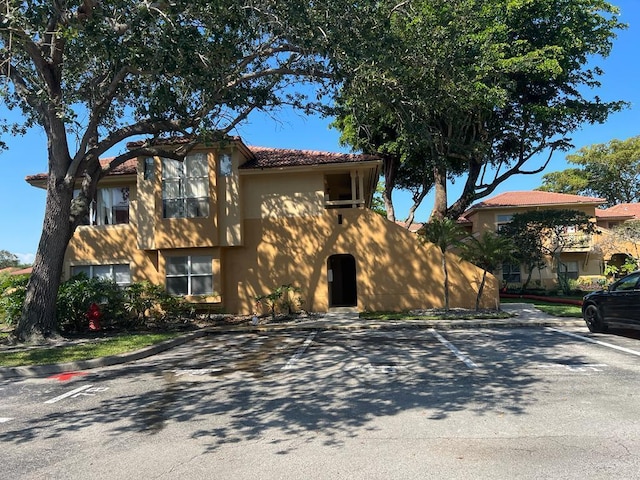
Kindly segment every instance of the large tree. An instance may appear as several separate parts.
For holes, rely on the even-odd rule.
[[[640,201],[640,135],[623,140],[614,139],[605,144],[596,144],[580,148],[576,153],[566,157],[568,163],[578,166],[559,171],[547,173],[543,177],[543,184],[538,190],[602,197],[607,200],[607,205],[611,206],[622,203],[632,203]]]
[[[566,149],[570,144],[569,134],[586,122],[603,122],[611,112],[624,107],[620,102],[604,103],[588,96],[589,89],[598,87],[601,69],[596,66],[595,58],[609,54],[616,30],[622,27],[617,18],[617,9],[605,0],[542,0],[517,2],[498,0],[415,0],[400,3],[390,16],[390,38],[382,37],[388,48],[378,51],[373,59],[362,62],[345,84],[340,96],[337,125],[343,132],[343,141],[367,152],[380,152],[390,156],[385,167],[386,192],[405,181],[417,190],[435,190],[435,203],[432,216],[455,218],[473,202],[492,193],[499,184],[516,174],[536,173],[543,170],[554,151]],[[449,202],[446,183],[454,180],[463,182],[462,194],[455,201]],[[531,161],[542,153],[546,159],[530,167]]]
[[[38,126],[46,133],[48,167],[47,194],[43,230],[27,291],[23,315],[14,333],[20,341],[37,334],[47,336],[56,332],[55,302],[67,244],[86,212],[99,180],[126,160],[143,155],[158,155],[181,159],[197,141],[221,139],[256,109],[272,109],[287,103],[302,107],[310,106],[291,87],[302,80],[322,80],[330,75],[329,49],[341,42],[342,52],[349,50],[346,41],[358,45],[362,32],[372,31],[367,19],[377,17],[350,3],[325,0],[310,2],[275,2],[268,0],[180,0],[154,2],[143,0],[34,0],[23,2],[8,0],[0,8],[0,75],[3,85],[0,96],[6,107],[20,111],[24,122],[20,125],[3,125],[5,131]],[[177,134],[188,140],[175,149],[168,149],[162,139]],[[107,151],[113,158],[105,165],[98,161]],[[124,148],[128,140],[137,140],[135,149]],[[74,189],[80,181],[80,194],[74,200]]]

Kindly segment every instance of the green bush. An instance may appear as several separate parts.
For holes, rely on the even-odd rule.
[[[0,321],[13,326],[20,318],[26,294],[26,287],[29,277],[28,275],[2,275],[0,278]]]
[[[63,330],[80,331],[88,329],[88,322],[86,314],[91,304],[95,303],[99,305],[102,316],[100,322],[103,327],[108,327],[116,325],[126,313],[125,308],[125,298],[122,288],[113,282],[96,278],[89,279],[83,275],[78,275],[60,285],[57,302],[57,310],[58,326]]]
[[[100,323],[103,328],[118,327],[143,327],[152,318],[159,320],[183,316],[191,310],[193,306],[180,297],[176,297],[167,293],[163,287],[149,282],[137,282],[123,288],[111,281],[97,278],[88,278],[83,273],[60,284],[57,300],[57,316],[58,328],[64,331],[87,331],[89,323],[86,315],[92,303],[99,305],[101,314]],[[20,319],[25,298],[28,275],[15,276],[3,275],[0,279],[0,321],[13,325]]]

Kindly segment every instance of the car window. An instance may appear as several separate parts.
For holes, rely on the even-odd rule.
[[[634,274],[623,278],[614,284],[614,288],[611,290],[620,291],[632,290],[636,289],[636,286],[640,277],[640,273],[638,274]]]

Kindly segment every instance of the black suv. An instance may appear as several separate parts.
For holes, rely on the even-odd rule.
[[[587,294],[584,298],[582,308],[583,317],[588,327],[591,332],[606,332],[609,327],[618,328],[631,328],[640,329],[640,271],[636,271],[614,282],[607,289]]]

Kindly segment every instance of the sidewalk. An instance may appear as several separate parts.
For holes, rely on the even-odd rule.
[[[176,338],[136,351],[118,355],[62,364],[14,367],[0,367],[0,379],[15,377],[41,377],[66,372],[85,370],[131,362],[157,354],[206,335],[220,333],[304,331],[309,330],[339,330],[344,331],[370,329],[381,330],[424,329],[432,328],[440,330],[470,328],[507,328],[552,326],[560,327],[585,325],[583,319],[553,317],[526,303],[510,303],[501,305],[502,311],[513,314],[511,318],[498,319],[412,320],[372,320],[359,318],[357,313],[329,313],[294,322],[266,324],[255,326],[250,325],[222,326],[208,327],[187,333]],[[7,347],[1,346],[0,350],[14,349],[17,347]],[[74,344],[71,340],[63,345]]]

